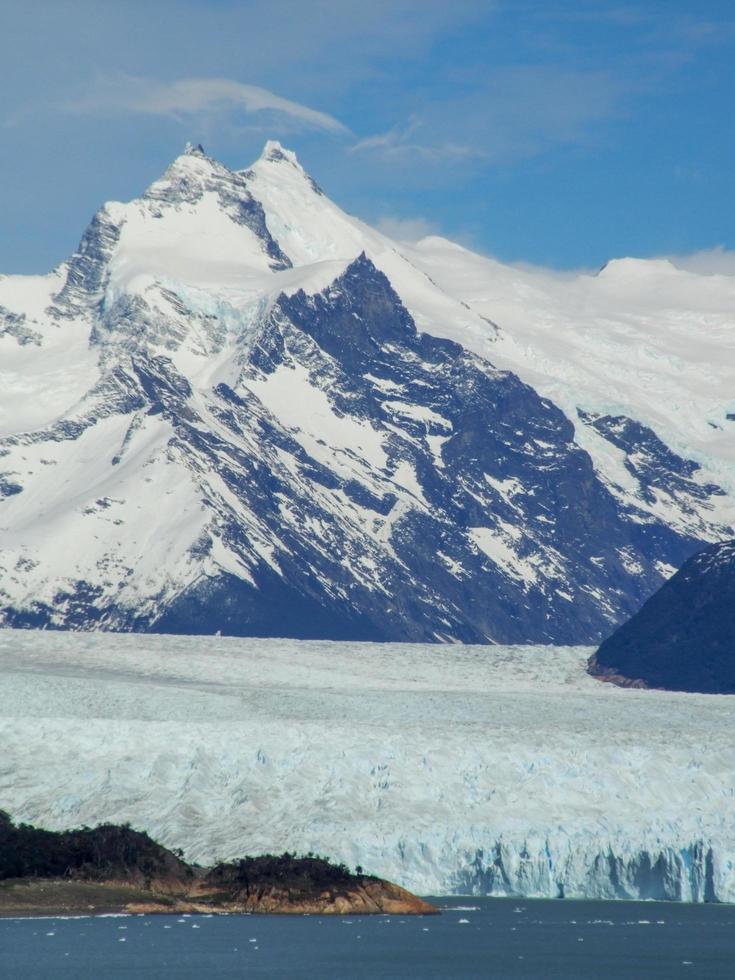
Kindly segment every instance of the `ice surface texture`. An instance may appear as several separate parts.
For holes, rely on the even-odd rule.
[[[424,894],[460,893],[735,901],[734,739],[735,698],[625,690],[594,680],[585,671],[588,648],[389,645],[178,637],[42,633],[0,630],[0,666],[3,678],[0,726],[0,804],[16,818],[54,829],[109,820],[130,822],[170,847],[183,847],[188,859],[208,863],[250,852],[315,851],[366,869]]]

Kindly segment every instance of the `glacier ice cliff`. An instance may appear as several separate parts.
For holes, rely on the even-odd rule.
[[[413,645],[41,632],[4,630],[0,632],[0,661],[4,695],[0,708],[0,804],[16,818],[52,828],[126,820],[201,863],[260,851],[313,850],[390,878],[419,893],[735,901],[735,769],[733,765],[735,699],[728,697],[618,689],[585,673],[589,648]]]

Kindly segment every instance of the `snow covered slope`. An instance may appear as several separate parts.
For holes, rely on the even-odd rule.
[[[698,420],[703,398],[701,343],[677,347],[673,373],[683,410],[668,388],[641,396],[638,368],[641,315],[615,312],[607,344],[601,310],[640,302],[629,275],[620,289],[597,292],[597,341],[583,340],[576,300],[553,359],[539,311],[544,305],[563,323],[562,294],[529,295],[527,325],[519,313],[525,291],[514,286],[517,273],[433,239],[414,248],[400,246],[337,208],[303,170],[292,153],[271,142],[252,169],[233,172],[192,146],[138,200],[101,207],[72,257],[47,277],[0,277],[0,622],[9,625],[423,641],[594,642],[629,615],[701,544],[731,535],[733,497],[726,451],[707,458]],[[720,311],[730,287],[698,281],[690,292],[702,322],[712,319],[707,356],[727,365],[732,343]],[[606,357],[598,377],[633,377],[633,383],[617,384],[618,400],[584,370],[593,347]],[[493,290],[488,275],[517,297],[514,317],[495,325]],[[679,336],[644,296],[658,339]],[[618,321],[628,315],[637,326],[623,342]],[[726,446],[731,424],[723,415],[718,446]],[[498,312],[511,308],[499,290]]]
[[[629,416],[653,429],[674,451],[700,461],[711,478],[732,490],[735,485],[735,404],[732,382],[735,358],[735,276],[701,275],[681,270],[666,260],[615,259],[596,274],[560,275],[539,269],[510,267],[432,235],[414,246],[404,244],[401,251],[451,295],[462,300],[473,310],[502,324],[488,347],[481,336],[467,342],[499,366],[516,372],[575,419],[579,409],[596,415]],[[616,455],[582,424],[578,435],[600,466],[614,480],[616,472],[605,452]]]
[[[53,828],[126,820],[202,863],[267,850],[316,851],[387,877],[421,893],[512,894],[528,896],[627,897],[735,901],[734,698],[626,690],[593,680],[585,671],[589,648],[347,644],[271,640],[51,633],[0,631],[0,740],[0,805],[17,818]]]

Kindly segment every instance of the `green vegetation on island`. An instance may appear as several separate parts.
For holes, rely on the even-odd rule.
[[[436,912],[434,907],[396,885],[363,873],[360,867],[353,874],[346,865],[312,854],[298,856],[289,853],[248,857],[206,868],[184,862],[182,852],[166,849],[147,834],[125,825],[104,824],[97,827],[54,832],[15,822],[0,809],[0,914],[122,910],[152,912],[213,911],[234,913],[239,912],[349,914],[361,913],[424,914]]]

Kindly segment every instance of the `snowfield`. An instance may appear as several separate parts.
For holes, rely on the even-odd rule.
[[[103,821],[128,821],[200,863],[266,851],[313,850],[394,880],[420,893],[511,894],[527,896],[628,897],[735,901],[735,698],[625,690],[597,682],[584,673],[589,648],[398,645],[1,630],[0,805],[16,818],[54,829]]]

